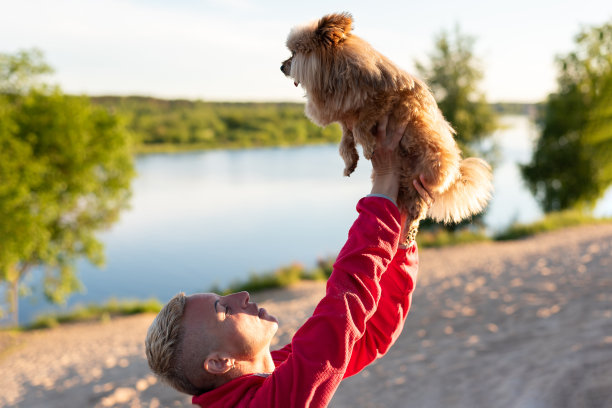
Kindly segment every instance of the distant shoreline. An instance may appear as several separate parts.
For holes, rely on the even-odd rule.
[[[90,96],[91,103],[104,107],[120,116],[133,137],[133,151],[136,155],[226,149],[243,149],[284,146],[300,146],[338,143],[341,137],[341,128],[335,124],[322,128],[311,122],[304,113],[304,103],[292,102],[220,102],[180,99],[164,99],[142,96]],[[498,115],[520,115],[534,118],[540,108],[540,104],[514,102],[500,102],[489,104]]]
[[[205,144],[185,145],[168,143],[166,144],[144,145],[138,145],[133,148],[133,154],[137,156],[142,156],[158,154],[176,154],[194,152],[202,152],[224,150],[252,150],[274,148],[290,148],[314,146],[336,145],[336,142],[331,142],[321,141],[317,142],[294,144],[278,144],[251,146],[246,147],[238,145],[230,146],[222,146],[212,147]]]

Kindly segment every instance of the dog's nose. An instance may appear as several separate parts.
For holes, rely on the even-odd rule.
[[[280,69],[284,74],[284,67],[285,66],[281,65]]]

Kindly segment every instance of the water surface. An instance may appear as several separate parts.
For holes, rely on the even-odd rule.
[[[70,297],[68,307],[77,303],[102,302],[112,298],[158,298],[165,301],[181,290],[190,293],[206,290],[214,284],[223,286],[237,279],[245,279],[249,273],[266,271],[296,261],[312,267],[320,257],[337,254],[346,239],[348,230],[356,216],[355,205],[360,198],[369,193],[371,164],[364,159],[360,160],[357,170],[350,178],[342,177],[343,163],[335,146],[308,146],[292,148],[275,148],[148,155],[136,158],[137,177],[134,181],[131,207],[111,230],[99,235],[106,246],[106,268],[98,269],[83,261],[77,264],[87,292]],[[502,157],[495,170],[495,194],[484,220],[491,231],[501,230],[514,221],[529,222],[542,216],[535,201],[522,183],[517,164],[528,162],[536,129],[526,117],[504,117],[505,128],[492,136],[501,145]],[[27,322],[37,313],[49,307],[38,295],[21,301],[20,322]],[[597,208],[596,213],[612,215],[612,190]],[[41,275],[33,274],[29,281],[36,283]]]

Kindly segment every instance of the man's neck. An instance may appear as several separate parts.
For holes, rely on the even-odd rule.
[[[240,361],[237,365],[242,373],[241,375],[247,374],[264,373],[270,373],[274,371],[275,367],[269,348],[267,348],[253,358],[247,361]]]
[[[252,375],[267,374],[274,372],[275,367],[269,348],[267,348],[260,353],[247,360],[236,360],[234,368],[224,375],[219,377],[216,387],[220,386],[234,379],[242,376],[252,374]]]

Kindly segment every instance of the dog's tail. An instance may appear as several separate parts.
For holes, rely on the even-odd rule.
[[[460,175],[448,189],[443,192],[438,194],[434,194],[434,201],[429,209],[428,214],[431,218],[445,223],[458,222],[482,211],[486,206],[492,195],[493,189],[491,167],[484,160],[477,158],[467,158],[461,161],[459,170]]]

